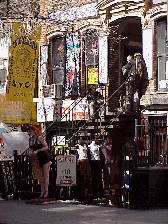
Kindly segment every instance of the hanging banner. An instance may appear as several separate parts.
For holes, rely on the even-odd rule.
[[[38,43],[40,36],[41,31],[41,27],[37,27],[35,31],[31,34],[29,35],[27,31],[26,24],[16,23],[12,24],[11,42],[9,62],[9,71],[7,83],[6,98],[9,101],[26,101],[33,102],[36,75],[38,66],[39,45]]]
[[[107,84],[108,82],[108,36],[100,36],[99,39],[99,83],[103,84]]]
[[[80,87],[80,79],[79,66],[80,50],[79,45],[80,47],[79,41],[79,37],[78,33],[74,33],[70,34],[67,34],[66,39],[67,52],[66,69],[66,75],[65,92],[65,96],[71,97],[69,96],[75,96],[79,95]]]
[[[47,85],[48,76],[47,75],[48,71],[47,73],[48,65],[48,45],[44,45],[40,47],[40,67],[41,75],[40,77],[42,86],[45,85]]]
[[[30,124],[34,124],[34,125],[38,124],[36,121],[36,103],[31,102],[15,101],[6,101],[6,94],[4,93],[0,93],[0,119],[3,123],[10,124],[23,124],[27,123]]]
[[[88,68],[88,84],[98,84],[98,68]]]

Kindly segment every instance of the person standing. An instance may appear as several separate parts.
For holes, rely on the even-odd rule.
[[[134,99],[135,97],[135,102],[140,102],[139,101],[139,95],[138,91],[139,81],[139,77],[137,73],[136,75],[136,60],[130,55],[128,55],[127,58],[127,64],[122,67],[123,76],[128,80],[127,84],[126,85],[126,101],[125,105],[127,110],[129,111],[133,111],[131,110],[135,109],[137,110],[139,105],[136,105],[139,103],[135,103],[135,106],[134,103]]]
[[[95,141],[92,141],[90,145],[88,145],[88,147],[90,150],[91,164],[92,180],[93,197],[94,199],[99,198],[102,196],[102,186],[101,169],[100,152],[99,145],[97,145]]]
[[[114,157],[112,160],[112,139],[111,137],[107,137],[107,140],[100,145],[100,147],[101,151],[104,156],[104,166],[103,170],[104,176],[104,186],[105,190],[109,190],[111,181],[110,175],[111,173],[111,163],[114,163]]]
[[[83,203],[88,195],[91,199],[92,195],[92,188],[91,181],[92,183],[91,174],[91,169],[88,157],[88,149],[86,145],[86,144],[83,143],[83,141],[81,141],[80,144],[77,144],[77,149],[76,149],[78,153],[78,161],[80,173],[79,190],[79,192],[80,198],[79,198]]]
[[[42,199],[44,199],[48,197],[49,176],[49,174],[50,168],[52,156],[51,155],[47,150],[48,150],[48,146],[46,142],[40,134],[38,129],[34,126],[33,125],[28,127],[29,142],[29,148],[32,149],[32,152],[35,156],[37,153],[40,170],[41,176],[40,182],[41,186],[41,194],[39,198]]]

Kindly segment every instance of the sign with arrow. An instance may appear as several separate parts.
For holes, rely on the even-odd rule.
[[[61,186],[71,186],[76,185],[76,156],[72,155],[60,155],[58,156],[57,157],[57,172],[56,185]]]

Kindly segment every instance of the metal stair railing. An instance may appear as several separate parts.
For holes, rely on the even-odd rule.
[[[85,120],[85,123],[80,127],[79,128],[67,141],[67,143],[70,143],[73,138],[81,131],[93,121],[95,115],[99,112],[100,108],[98,108],[91,117],[87,120]],[[107,102],[117,94],[129,81],[129,79],[132,75],[131,73],[124,82],[119,86],[117,90],[115,90],[103,105],[103,109],[105,112]],[[65,112],[69,110],[72,111],[76,105],[78,105],[87,95],[86,93],[85,96],[81,98],[76,99],[68,108],[66,108]],[[56,120],[52,122],[42,134],[43,137],[46,136],[47,133],[48,135],[47,131],[56,121]],[[80,121],[76,123],[77,128],[83,121],[84,120],[80,120]],[[115,119],[119,117],[122,113],[124,111],[120,111],[118,115],[117,115]],[[113,123],[114,119],[105,127],[107,128]],[[65,116],[64,114],[60,120],[60,123],[67,115],[66,113]],[[99,137],[103,136],[105,130],[101,133],[100,133]]]
[[[67,113],[68,109],[70,111],[72,111],[76,106],[77,105],[88,95],[86,94],[81,98],[76,99],[71,105],[70,105],[65,109],[65,113],[61,118],[59,121],[60,122],[66,117],[67,117],[66,111]],[[45,137],[47,133],[47,130],[56,122],[57,122],[56,118],[47,128],[42,134],[43,137]]]
[[[92,116],[87,120],[86,121],[72,136],[70,139],[68,139],[67,143],[71,143],[70,142],[74,137],[75,136],[82,130],[87,126],[85,125],[87,125],[92,122],[93,119],[96,114],[100,109],[99,107]],[[129,81],[129,79],[132,75],[132,74],[128,76],[126,80],[127,81],[125,81],[119,86],[117,90],[116,89],[107,100],[107,102],[119,92]],[[124,111],[120,111],[118,115],[117,115],[115,119],[119,117],[122,113]],[[106,101],[103,105],[103,110],[107,109],[106,108]],[[112,120],[109,125],[106,126],[107,129],[114,121],[115,120],[113,120]],[[104,129],[103,133],[99,133],[102,134],[98,137],[101,137],[105,131]],[[82,121],[80,121],[76,124],[78,124]],[[98,141],[98,138],[97,139]]]

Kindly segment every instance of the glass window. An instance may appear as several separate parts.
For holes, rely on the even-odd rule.
[[[90,33],[92,34],[88,34],[86,35],[85,44],[85,50],[86,54],[85,63],[87,66],[90,65],[94,66],[98,64],[98,38],[97,33],[92,33],[94,34]]]
[[[55,84],[56,94],[57,99],[58,97],[61,98],[62,96],[62,92],[64,83],[65,73],[65,37],[63,36],[57,36],[52,39],[52,84]]]
[[[166,23],[167,21],[166,17],[162,18],[163,19],[158,20],[157,25],[157,56],[158,74],[158,89],[161,90],[168,89],[168,61],[166,45],[167,35],[167,27]]]
[[[92,84],[98,84],[98,66],[99,60],[98,43],[98,35],[96,31],[94,30],[90,30],[85,33],[85,67],[86,65],[85,69],[86,73],[85,77],[85,81],[87,85]]]
[[[165,20],[161,21],[163,20],[159,21],[158,20],[157,31],[157,54],[158,56],[161,55],[165,54],[165,45],[166,41],[165,43],[166,37],[166,22]]]

